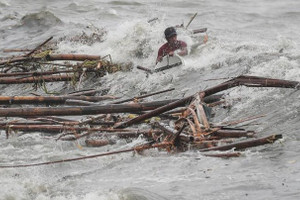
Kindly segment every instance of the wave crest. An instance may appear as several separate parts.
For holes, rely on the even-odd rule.
[[[49,27],[57,25],[62,24],[62,21],[52,13],[48,11],[40,11],[42,12],[28,14],[21,18],[21,25],[24,26],[31,28],[42,27]]]

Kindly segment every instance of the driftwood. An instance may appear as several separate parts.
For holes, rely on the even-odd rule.
[[[66,60],[77,61],[94,60],[100,60],[101,58],[100,56],[94,55],[77,54],[49,54],[46,56],[46,60],[50,61],[59,60]]]
[[[72,70],[66,70],[62,71],[54,71],[38,72],[23,72],[7,73],[0,73],[0,77],[4,77],[21,76],[39,76],[48,75],[57,74],[70,73],[74,73],[74,71]]]
[[[47,107],[27,108],[0,108],[0,117],[26,117],[49,116],[58,116],[91,115],[96,114],[119,113],[127,113],[145,111],[152,110],[158,107],[160,107],[174,101],[175,100],[165,100],[163,101],[158,101],[146,103],[122,104],[118,104],[102,105],[96,106],[74,107],[57,107],[51,108]]]
[[[60,75],[36,76],[21,78],[1,78],[0,80],[0,84],[13,84],[30,83],[36,83],[51,82],[68,81],[70,81],[74,79],[77,80],[78,78],[78,76],[74,75],[62,74]]]
[[[68,100],[79,100],[93,102],[97,102],[110,99],[117,99],[117,97],[111,96],[105,95],[107,96],[73,96],[69,95],[71,96],[0,96],[0,104],[37,104],[41,103],[46,104],[60,104],[64,103]]]
[[[245,141],[231,144],[222,146],[215,147],[204,149],[199,150],[203,152],[206,151],[215,151],[217,150],[222,151],[229,150],[234,148],[236,150],[246,149],[246,148],[258,146],[275,142],[277,140],[282,138],[282,135],[281,134],[277,135],[272,135],[262,138]]]
[[[64,132],[56,139],[67,140],[74,140],[89,136],[85,141],[87,146],[101,146],[114,144],[114,140],[109,139],[111,135],[127,138],[143,136],[151,142],[130,149],[81,157],[42,163],[13,165],[0,166],[0,168],[22,167],[43,165],[59,163],[98,157],[102,156],[134,151],[139,153],[147,149],[154,148],[164,149],[169,152],[185,151],[191,148],[200,150],[201,152],[214,151],[225,151],[234,149],[235,151],[222,153],[202,154],[205,156],[222,157],[226,158],[233,157],[237,157],[242,154],[236,151],[251,147],[273,143],[282,137],[282,135],[272,135],[265,137],[243,141],[240,138],[256,137],[257,134],[253,131],[247,131],[243,129],[231,128],[226,126],[234,125],[248,120],[257,119],[257,116],[242,120],[238,120],[217,125],[210,123],[207,108],[203,100],[208,97],[224,90],[241,85],[253,87],[276,87],[300,89],[299,82],[248,76],[240,76],[187,97],[177,100],[169,100],[144,103],[121,104],[97,105],[98,106],[51,108],[46,107],[28,108],[0,108],[0,116],[7,117],[31,117],[57,115],[81,115],[106,114],[97,116],[94,119],[77,121],[65,121],[64,119],[46,118],[45,120],[39,119],[44,124],[21,124],[24,122],[13,121],[0,123],[0,129],[6,130],[7,135],[12,131],[22,131],[26,132],[30,131],[51,132]],[[132,125],[140,123],[150,119],[148,126],[152,126],[151,129],[142,130],[134,129],[124,129]],[[90,127],[90,125],[100,119],[104,121],[101,122],[117,122],[113,126],[103,127],[102,125]],[[176,117],[171,119],[172,123],[163,119],[158,117],[167,112],[171,114],[171,111],[176,112]],[[113,116],[112,113],[135,113],[142,112],[141,116],[131,115]],[[136,100],[132,98],[128,101]],[[238,142],[235,138],[239,138]]]
[[[47,57],[39,57],[29,56],[31,57],[24,55],[26,56],[21,56],[13,58],[6,60],[0,62],[0,65],[5,65],[20,62],[30,62],[46,60],[46,61],[65,60],[77,61],[94,60],[100,60],[101,58],[100,56],[94,55],[76,54],[55,54],[51,55],[49,54],[45,56]]]
[[[144,120],[148,119],[152,117],[173,109],[177,107],[183,106],[192,101],[195,97],[196,96],[201,95],[202,98],[206,96],[209,96],[224,90],[234,87],[242,85],[249,87],[276,87],[289,88],[300,89],[300,83],[296,81],[291,81],[275,79],[264,78],[260,77],[248,76],[239,76],[239,77],[232,79],[214,87],[206,89],[206,90],[198,92],[197,94],[187,97],[184,98],[177,101],[156,109],[151,112],[145,114],[135,118],[129,121],[121,123],[115,126],[115,128],[123,128],[131,126],[131,125],[136,124]]]
[[[4,122],[0,122],[0,129],[6,129],[7,127],[14,126],[14,129],[18,130],[18,128],[19,128],[26,131],[31,129],[29,127],[33,126],[33,127],[37,128],[42,125],[47,126],[57,125],[58,124],[62,126],[72,126],[84,124],[88,124],[93,126],[97,125],[110,126],[114,125],[115,122],[111,121],[103,121],[105,120],[98,121],[100,120],[87,122],[73,121],[59,122],[54,120],[52,121],[48,120],[50,121],[37,122],[33,121],[28,121],[24,122],[20,121],[13,122],[15,121]]]
[[[4,53],[17,52],[24,52],[33,51],[30,49],[4,49],[3,51]]]
[[[134,135],[135,137],[141,134],[143,134],[147,135],[158,131],[148,130],[143,130],[143,131],[136,129],[120,129],[100,128],[79,127],[74,126],[62,125],[46,125],[40,124],[42,125],[10,125],[0,126],[0,129],[7,130],[7,129],[28,132],[37,132],[35,131],[50,133],[57,133],[75,131],[79,133],[82,132],[86,131],[90,133],[93,132],[97,132],[118,133],[128,133],[128,135]]]

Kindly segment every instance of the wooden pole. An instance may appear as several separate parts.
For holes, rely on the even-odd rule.
[[[37,76],[21,78],[4,78],[0,79],[0,84],[13,84],[30,83],[34,83],[51,82],[69,81],[71,81],[74,76],[72,75],[64,74],[66,75],[61,74],[63,75],[55,75],[41,76]],[[74,77],[77,78],[77,77],[78,76]]]
[[[119,113],[127,113],[145,111],[154,109],[173,102],[173,100],[166,100],[162,101],[158,101],[147,103],[123,104],[114,104],[94,106],[74,107],[56,107],[52,108],[46,107],[19,108],[0,108],[0,117],[27,117],[50,116],[59,116],[90,115],[96,114]]]
[[[94,60],[100,60],[101,58],[100,56],[94,55],[77,54],[50,54],[46,56],[46,60],[50,61],[59,60],[68,60],[77,61]]]
[[[256,133],[253,131],[237,130],[232,130],[220,129],[222,130],[217,130],[217,131],[209,135],[214,136],[215,136],[223,138],[231,138],[248,137],[254,137]]]
[[[113,132],[126,133],[135,134],[135,136],[136,136],[140,135],[137,133],[150,133],[151,131],[152,130],[147,130],[141,131],[137,129],[122,129],[100,128],[79,127],[67,125],[46,125],[40,124],[42,125],[10,125],[0,126],[0,129],[7,130],[7,129],[16,130],[27,132],[33,132],[37,131],[42,132],[57,133],[69,131],[75,131],[80,132],[84,131],[93,132],[104,132],[115,133]]]
[[[39,72],[23,72],[7,73],[0,73],[0,77],[4,77],[19,76],[35,76],[50,75],[54,74],[69,73],[73,73],[76,71],[70,70],[67,70],[63,71],[55,71]]]
[[[46,60],[50,61],[59,60],[68,60],[77,61],[94,60],[100,60],[101,58],[100,56],[94,55],[76,54],[55,54],[51,55],[49,53],[46,57]],[[23,56],[19,56],[19,57],[8,59],[0,62],[0,65],[4,65],[19,62],[23,62],[36,61],[44,59],[45,58],[35,57]]]
[[[47,104],[60,104],[64,103],[68,100],[77,100],[93,102],[97,102],[110,99],[116,99],[116,97],[112,96],[0,96],[0,105],[3,104],[36,104],[40,103]]]
[[[224,151],[232,149],[239,150],[251,147],[253,147],[266,144],[273,143],[277,140],[282,138],[282,135],[280,134],[276,135],[272,135],[262,138],[250,140],[240,142],[226,145],[215,147],[203,149],[199,150],[203,152],[206,151]]]

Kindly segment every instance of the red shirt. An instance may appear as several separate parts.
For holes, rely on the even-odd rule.
[[[176,50],[186,48],[187,46],[187,44],[185,42],[178,40],[174,43],[176,44],[171,45],[168,43],[166,43],[159,48],[161,49],[159,49],[157,58],[162,56],[163,57],[167,55],[171,52]]]

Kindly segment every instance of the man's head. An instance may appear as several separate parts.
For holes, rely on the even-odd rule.
[[[177,33],[174,27],[167,27],[169,28],[165,29],[164,34],[165,34],[165,38],[168,40],[173,37],[178,35],[177,34]]]

